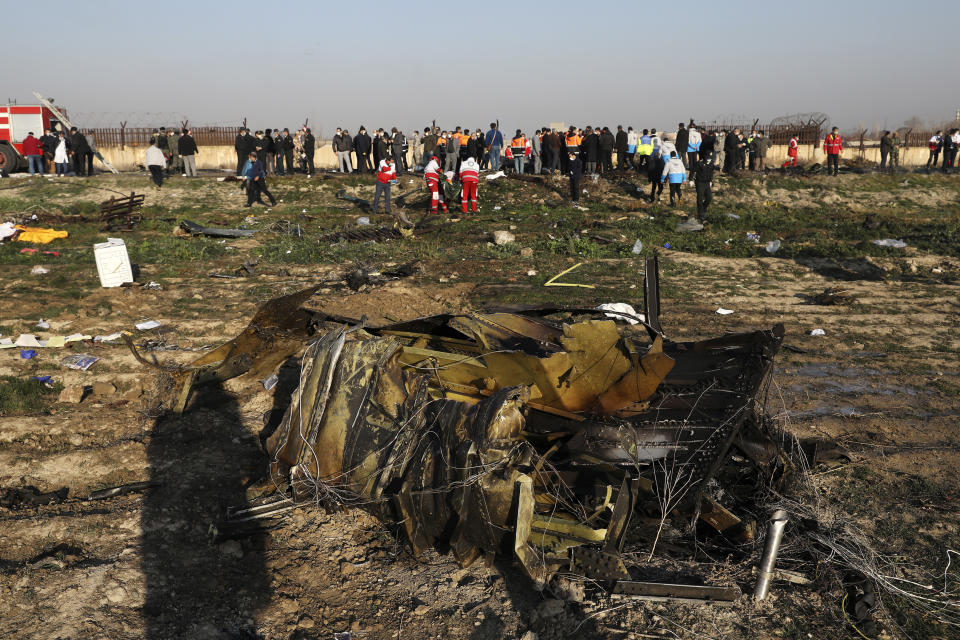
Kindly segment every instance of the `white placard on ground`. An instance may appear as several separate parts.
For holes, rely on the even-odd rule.
[[[116,238],[108,238],[108,242],[95,244],[94,249],[96,263],[102,287],[117,287],[125,283],[134,281],[131,265],[124,240]]]

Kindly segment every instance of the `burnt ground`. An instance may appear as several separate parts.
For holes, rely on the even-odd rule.
[[[954,593],[958,580],[947,553],[960,545],[958,465],[960,213],[958,179],[917,175],[723,179],[706,234],[684,236],[674,229],[685,210],[652,205],[637,196],[638,177],[619,176],[589,184],[580,210],[562,201],[564,181],[482,183],[480,215],[415,239],[373,242],[318,242],[333,230],[355,228],[361,209],[334,196],[340,189],[371,198],[373,181],[354,177],[286,178],[271,185],[280,205],[245,222],[260,233],[243,241],[174,237],[179,219],[237,227],[247,214],[235,184],[175,179],[159,194],[149,191],[146,177],[131,174],[79,180],[5,180],[0,195],[2,217],[70,230],[70,238],[39,247],[61,255],[20,254],[26,243],[0,244],[0,335],[104,335],[128,329],[151,358],[181,364],[238,333],[265,299],[322,283],[310,307],[376,322],[478,308],[489,302],[640,303],[641,257],[630,252],[636,238],[661,253],[663,326],[673,339],[692,339],[786,323],[788,349],[780,353],[767,405],[781,427],[799,437],[820,437],[839,445],[843,463],[813,467],[801,492],[783,494],[858,530],[899,577]],[[786,638],[859,637],[844,615],[844,569],[809,553],[810,522],[790,522],[781,562],[814,580],[807,586],[776,581],[766,602],[751,599],[760,542],[731,549],[706,536],[693,542],[671,526],[651,563],[643,517],[629,549],[651,576],[684,575],[740,587],[744,594],[731,608],[642,602],[595,592],[537,593],[508,558],[462,570],[450,556],[432,553],[417,561],[389,528],[357,509],[331,513],[309,506],[297,508],[261,533],[211,542],[225,508],[243,504],[264,492],[267,461],[258,444],[266,422],[285,406],[296,368],[283,368],[280,385],[267,392],[258,380],[241,377],[197,393],[182,418],[158,412],[156,377],[121,345],[85,341],[22,360],[18,349],[0,350],[0,491],[69,489],[66,501],[0,505],[0,636],[30,638],[326,638],[348,630],[356,638],[519,638],[531,630],[541,638]],[[957,638],[956,611],[924,607],[903,596],[883,594],[870,637]],[[90,247],[108,236],[125,237],[142,283],[157,282],[161,288],[100,289]],[[146,190],[145,221],[132,232],[103,232],[95,219],[96,204],[111,193]],[[419,259],[423,273],[352,292],[340,279],[357,264],[379,269]],[[784,496],[767,494],[768,504],[746,504],[720,491],[719,500],[762,530],[771,505]],[[105,500],[87,501],[90,492],[140,480],[157,486]],[[57,402],[59,388],[109,383],[78,403]],[[86,372],[67,370],[59,360],[77,352],[102,358]],[[549,277],[580,262],[564,281],[595,284],[596,289],[543,287]],[[828,307],[811,300],[827,287],[842,288],[853,300]],[[49,394],[15,383],[50,374],[58,387]],[[500,247],[487,243],[490,230],[512,230],[517,242]],[[418,211],[426,196],[406,179],[409,211]],[[904,238],[907,249],[878,248],[870,239]],[[243,262],[258,263],[238,278],[210,278],[211,273],[234,275]],[[139,333],[132,325],[150,318],[162,327]],[[289,235],[279,219],[301,225],[302,237]],[[775,238],[783,247],[771,256],[762,247]],[[42,317],[52,326],[45,331],[32,328]]]

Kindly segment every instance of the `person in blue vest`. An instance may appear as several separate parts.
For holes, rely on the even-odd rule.
[[[500,151],[504,143],[503,134],[499,131],[496,123],[491,123],[490,128],[485,136],[484,143],[489,156],[490,170],[495,172],[499,170],[500,166]]]
[[[673,206],[680,204],[682,200],[682,194],[681,189],[682,185],[686,180],[687,173],[685,168],[676,151],[670,151],[670,158],[665,164],[661,176],[661,182],[669,182],[670,196],[670,205]]]

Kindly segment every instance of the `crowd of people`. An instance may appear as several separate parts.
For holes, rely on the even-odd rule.
[[[29,174],[33,176],[51,175],[62,176],[79,176],[94,175],[93,161],[97,151],[96,143],[92,135],[80,131],[73,126],[68,132],[60,128],[56,130],[46,129],[38,139],[31,130],[22,142],[23,155],[27,158]]]

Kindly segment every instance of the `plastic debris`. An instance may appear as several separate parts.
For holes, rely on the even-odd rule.
[[[672,247],[670,243],[668,242],[663,244],[664,248],[669,249],[673,248]]]
[[[278,381],[278,375],[275,373],[260,381],[262,384],[265,390],[269,391],[277,385]]]
[[[41,329],[45,330],[50,328],[50,324],[48,322],[41,318],[35,326],[35,328]]]
[[[153,320],[147,321],[135,324],[135,328],[140,331],[145,331],[153,329],[159,327],[163,323]]]
[[[499,205],[497,205],[493,207],[493,210],[498,211],[502,209],[503,208]]]
[[[731,219],[737,220],[741,219],[741,216],[731,213],[727,213],[726,216]]]
[[[21,359],[31,359],[37,356],[37,351],[30,349],[20,349],[20,355]]]
[[[825,336],[826,332],[822,329],[821,328],[818,328],[811,330],[810,335],[813,336]]]
[[[1,241],[16,234],[17,230],[12,222],[5,222],[0,225],[0,241]]]
[[[746,239],[755,243],[760,242],[760,235],[754,232],[747,232],[746,235]]]
[[[642,252],[643,244],[641,240],[637,239],[634,244],[631,250],[632,253],[638,255]]]
[[[33,376],[31,379],[36,380],[45,386],[49,387],[53,387],[53,381],[52,376],[46,375],[44,376]]]
[[[49,269],[46,268],[40,265],[37,265],[32,268],[30,273],[33,275],[43,275],[49,273]]]
[[[66,357],[61,360],[60,364],[69,369],[85,371],[89,369],[92,365],[101,358],[86,354],[75,354]]]
[[[504,171],[498,171],[498,172],[485,176],[485,180],[492,181],[505,176],[506,175]]]
[[[608,311],[604,316],[617,320],[625,321],[629,324],[634,325],[645,321],[645,316],[637,312],[630,304],[624,303],[604,303],[595,307],[599,310]]]
[[[537,275],[537,271],[532,269],[527,271],[527,275],[530,276],[535,276]]]
[[[150,281],[150,282],[145,285],[144,284],[144,289],[151,290],[162,290],[163,287],[159,283],[154,281]]]
[[[721,315],[729,315],[733,313],[734,313],[734,311],[721,307],[717,309],[716,314]]]
[[[118,332],[113,334],[105,335],[98,335],[93,338],[94,342],[109,342],[117,340],[121,338],[122,333]]]
[[[897,239],[893,239],[888,238],[884,239],[878,239],[871,241],[874,245],[895,248],[904,248],[908,246],[904,241]]]
[[[767,243],[764,250],[768,253],[773,254],[777,252],[781,246],[781,240],[774,240]]]
[[[362,216],[356,219],[358,220],[356,221],[358,226],[367,226],[371,225],[371,222],[369,218],[365,216]]]

